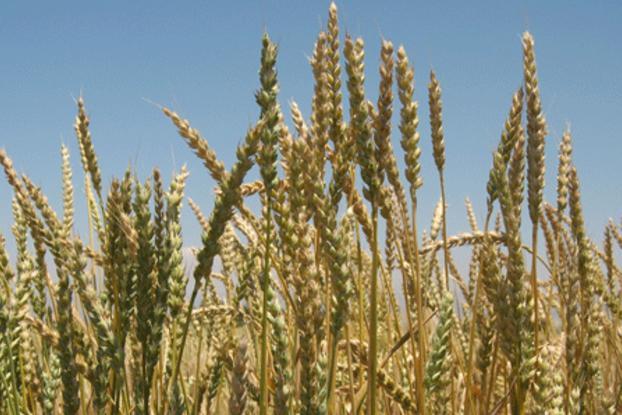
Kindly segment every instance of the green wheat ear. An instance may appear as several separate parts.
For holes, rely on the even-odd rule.
[[[426,391],[431,397],[438,410],[444,407],[444,402],[448,397],[449,376],[451,369],[450,333],[453,322],[453,298],[450,294],[446,294],[443,298],[440,308],[439,320],[432,341],[429,359],[426,366],[425,381]]]

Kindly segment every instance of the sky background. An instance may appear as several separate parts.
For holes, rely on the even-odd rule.
[[[282,107],[295,98],[308,119],[313,83],[308,61],[316,35],[326,22],[329,1],[183,1],[30,2],[6,1],[0,5],[0,146],[7,149],[18,171],[25,172],[44,189],[55,206],[60,207],[60,143],[66,143],[72,152],[78,209],[84,206],[79,154],[73,130],[76,97],[83,93],[91,120],[92,134],[106,183],[132,165],[143,180],[156,165],[168,180],[172,171],[187,163],[191,173],[186,192],[208,212],[212,208],[214,183],[162,113],[150,101],[173,108],[200,130],[228,167],[233,161],[235,148],[258,113],[253,94],[258,85],[257,73],[262,33],[265,29],[279,45],[278,67]],[[580,173],[586,222],[591,235],[601,240],[602,229],[609,217],[619,220],[622,214],[622,138],[619,132],[622,118],[622,2],[535,1],[517,2],[338,1],[341,30],[366,39],[367,93],[374,100],[377,94],[379,44],[382,38],[404,45],[415,68],[416,98],[420,103],[424,187],[420,191],[420,219],[426,227],[439,195],[429,136],[426,88],[430,69],[435,69],[443,90],[449,225],[450,234],[468,230],[463,199],[471,197],[480,221],[484,215],[486,178],[513,92],[522,84],[521,34],[525,29],[534,33],[542,99],[550,133],[547,139],[547,199],[554,200],[557,147],[565,126],[571,126],[574,142],[574,159]],[[10,234],[10,190],[3,179],[0,183],[0,232]],[[183,219],[186,244],[198,244],[200,232],[186,204]],[[84,235],[85,214],[79,210],[78,229]],[[394,134],[394,147],[399,151],[399,134]]]

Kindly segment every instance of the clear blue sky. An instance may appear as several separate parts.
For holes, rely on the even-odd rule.
[[[66,142],[72,151],[77,197],[81,198],[82,179],[72,125],[75,114],[74,98],[83,92],[92,123],[92,134],[107,183],[113,174],[120,175],[130,162],[144,178],[155,164],[166,174],[188,162],[191,175],[186,193],[203,205],[205,212],[211,209],[213,183],[164,116],[143,98],[174,108],[199,128],[228,166],[232,163],[235,147],[258,113],[252,94],[256,88],[261,34],[265,29],[280,46],[278,65],[282,105],[295,98],[308,118],[312,79],[307,59],[318,31],[326,19],[329,1],[253,1],[235,2],[195,1],[11,2],[0,4],[0,147],[6,147],[18,170],[26,172],[45,189],[53,203],[59,206],[60,186],[59,144]],[[432,67],[442,83],[447,153],[447,174],[451,233],[467,230],[463,204],[464,197],[470,196],[482,217],[487,173],[511,98],[522,79],[520,34],[527,29],[534,33],[544,109],[549,123],[547,193],[553,199],[556,148],[563,130],[570,123],[574,137],[575,159],[581,177],[588,228],[598,238],[609,216],[619,219],[622,214],[622,138],[620,132],[622,113],[622,2],[553,1],[505,2],[339,1],[341,29],[366,40],[369,96],[376,98],[378,51],[382,37],[404,45],[415,67],[422,133],[424,186],[421,192],[422,218],[429,218],[438,197],[437,177],[433,167],[427,122],[426,84]],[[0,229],[6,236],[10,231],[9,187],[0,182]],[[197,226],[184,227],[188,243],[198,243]],[[185,225],[194,224],[187,208],[184,214]],[[394,136],[394,146],[399,149],[399,136]]]

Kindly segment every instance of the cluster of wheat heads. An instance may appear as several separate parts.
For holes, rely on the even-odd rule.
[[[565,132],[559,148],[556,203],[543,201],[546,125],[541,107],[532,36],[523,35],[524,83],[515,94],[493,158],[487,185],[485,222],[481,228],[469,202],[465,203],[470,231],[456,235],[447,235],[441,88],[433,72],[428,87],[433,154],[440,186],[440,200],[428,231],[417,229],[417,192],[421,186],[418,105],[413,99],[414,73],[403,48],[382,42],[378,101],[374,104],[365,98],[364,41],[339,34],[336,6],[330,6],[327,28],[319,34],[311,59],[315,86],[309,123],[293,102],[290,109],[293,128],[289,129],[277,99],[276,45],[264,35],[257,100],[261,115],[237,149],[235,164],[228,170],[198,131],[176,113],[165,108],[164,112],[216,182],[215,202],[208,217],[188,198],[203,233],[192,276],[184,268],[180,219],[187,170],[183,168],[166,187],[158,170],[143,182],[129,170],[105,191],[83,101],[79,100],[75,127],[83,170],[90,238],[83,242],[74,230],[74,193],[68,149],[62,147],[63,213],[56,213],[41,190],[25,175],[19,175],[3,150],[0,159],[12,190],[16,257],[11,262],[0,236],[0,411],[4,414],[207,414],[367,414],[614,413],[622,410],[621,270],[613,260],[622,245],[622,225],[611,222],[606,228],[602,248],[587,237],[583,219],[578,176],[571,158],[571,136]],[[451,251],[466,246],[471,255],[468,269],[458,269]],[[532,244],[524,244],[521,223],[525,192]],[[405,169],[402,173],[391,140],[399,133]],[[261,212],[249,209],[249,197],[260,198]],[[391,131],[393,112],[399,111],[399,132]],[[261,180],[244,179],[256,164]],[[347,93],[349,114],[344,114],[344,89]]]

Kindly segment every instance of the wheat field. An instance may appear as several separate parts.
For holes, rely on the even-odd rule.
[[[622,412],[622,269],[615,263],[622,247],[622,223],[609,222],[600,241],[589,239],[582,210],[579,175],[573,163],[571,134],[550,138],[541,103],[532,35],[522,35],[523,84],[508,101],[510,106],[481,196],[486,201],[482,224],[467,199],[465,209],[470,230],[448,235],[446,215],[464,215],[455,208],[448,212],[445,191],[445,145],[441,84],[432,71],[427,82],[431,137],[420,137],[413,67],[404,48],[382,41],[376,103],[367,99],[364,40],[340,33],[336,5],[330,5],[326,27],[317,36],[310,60],[314,80],[311,113],[306,118],[294,101],[284,110],[278,102],[277,45],[264,34],[256,99],[261,114],[236,149],[236,162],[228,169],[198,130],[173,110],[162,106],[163,114],[217,184],[212,206],[199,207],[184,190],[188,172],[184,166],[167,184],[158,169],[142,181],[131,169],[104,184],[83,98],[78,99],[74,128],[83,172],[72,172],[69,149],[61,147],[62,211],[55,212],[42,189],[16,168],[5,151],[0,150],[0,161],[12,193],[14,256],[7,252],[5,235],[0,235],[0,414],[613,414]],[[202,244],[192,254],[197,266],[186,267],[180,213],[190,207],[202,232]],[[425,182],[441,190],[431,223],[418,215],[418,191]],[[544,200],[545,168],[557,171],[556,200]],[[438,174],[422,177],[420,157],[432,157]],[[82,238],[73,223],[77,215],[88,218],[89,229]],[[559,140],[559,154],[545,158],[545,141]],[[86,212],[74,212],[74,194],[86,195]],[[468,267],[457,265],[456,250],[468,253]],[[433,154],[422,154],[419,140],[431,140]]]

